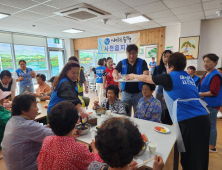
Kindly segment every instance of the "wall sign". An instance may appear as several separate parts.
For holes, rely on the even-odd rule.
[[[136,44],[140,49],[140,33],[136,33],[134,34],[122,35],[118,36],[106,37],[102,38],[98,38],[98,53],[101,54],[106,54],[125,53],[126,51],[126,47],[131,44]]]

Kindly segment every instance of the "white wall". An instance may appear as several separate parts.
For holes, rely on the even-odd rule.
[[[180,37],[198,36],[200,36],[201,20],[196,20],[198,21],[191,21],[185,22],[181,24],[181,32]],[[197,59],[193,60],[187,60],[187,67],[192,65],[192,66],[196,67],[196,68],[199,72],[198,66]],[[200,47],[199,50],[200,52]],[[179,41],[178,42],[179,44]]]
[[[200,46],[198,62],[198,71],[204,71],[202,56],[209,53],[214,53],[219,56],[219,61],[217,66],[215,67],[221,67],[222,63],[221,59],[222,55],[222,18],[219,19],[205,20],[201,22],[200,45]]]
[[[69,57],[70,57],[75,55],[74,50],[74,43],[73,39],[67,39],[69,38],[65,39],[64,38],[65,43],[66,55],[66,60],[64,61],[67,61]]]
[[[176,25],[168,26],[165,29],[165,48],[171,46],[173,46],[173,52],[178,52],[179,46],[179,41],[181,29],[181,24]]]

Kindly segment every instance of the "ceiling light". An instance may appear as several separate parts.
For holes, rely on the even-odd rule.
[[[61,32],[72,33],[78,33],[83,32],[85,31],[74,29],[67,29],[69,30],[64,30]]]
[[[0,13],[0,19],[2,19],[6,17],[10,16],[10,14],[8,14]]]
[[[134,24],[137,23],[151,21],[149,19],[144,16],[137,16],[139,17],[135,17],[124,19],[121,20],[125,22],[126,22],[130,24]]]

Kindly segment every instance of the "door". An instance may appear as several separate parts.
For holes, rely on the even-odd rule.
[[[50,65],[51,77],[54,76],[58,76],[61,71],[62,71],[64,64],[64,52],[62,51],[51,51],[50,49],[49,53],[50,59]]]

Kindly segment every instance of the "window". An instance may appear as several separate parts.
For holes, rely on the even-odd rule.
[[[17,68],[19,68],[18,62],[20,61],[18,60],[25,60],[27,64],[27,67],[37,71],[40,70],[46,70],[46,64],[45,51],[45,47],[30,46],[20,45],[14,45]]]
[[[95,65],[99,65],[98,64],[99,59],[106,58],[105,55],[106,54],[101,54],[95,53]]]
[[[53,38],[47,38],[47,41],[48,47],[63,48],[64,48],[63,44],[63,40],[61,39],[59,39],[59,42],[60,43],[56,44]]]
[[[11,50],[11,44],[0,43],[0,71],[5,70],[9,70],[10,72],[14,72],[12,57]]]
[[[90,66],[94,66],[96,64],[92,61],[95,61],[93,60],[94,56],[94,53],[88,52],[79,52],[79,59],[80,65],[86,68],[86,69],[90,67]]]
[[[61,71],[62,71],[63,67],[63,61],[64,63],[63,56],[63,52],[61,51],[49,51],[50,56],[51,70],[52,73],[51,76],[58,76]]]

